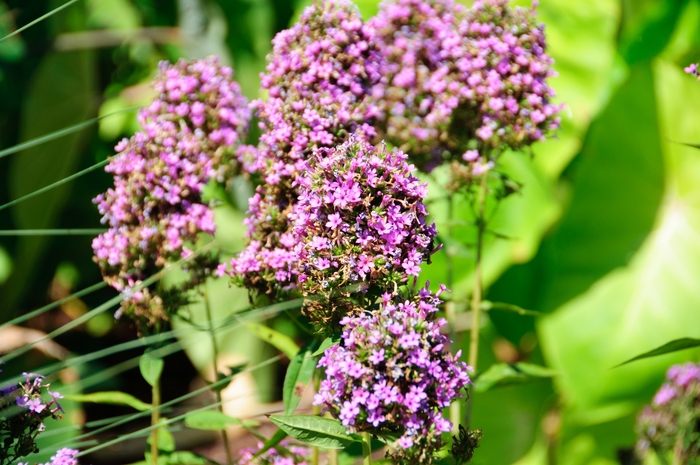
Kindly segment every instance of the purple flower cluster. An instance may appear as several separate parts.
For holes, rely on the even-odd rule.
[[[700,419],[700,364],[688,363],[672,366],[667,373],[667,380],[661,387],[654,397],[651,405],[645,407],[638,417],[636,429],[638,438],[636,450],[640,458],[645,456],[650,448],[662,455],[669,454],[674,454],[674,458],[681,460],[677,463],[692,463],[688,459],[700,457],[700,433],[697,429]]]
[[[696,63],[694,63],[684,68],[684,70],[687,74],[691,74],[692,76],[697,77],[699,81],[700,80],[699,73],[699,65]]]
[[[298,192],[291,184],[316,149],[333,147],[349,139],[350,135],[367,140],[375,134],[373,123],[380,111],[371,98],[371,89],[381,78],[381,60],[354,4],[348,0],[320,0],[304,10],[299,22],[290,29],[280,32],[275,38],[266,73],[261,76],[263,88],[270,92],[267,100],[254,102],[262,132],[256,162],[246,169],[259,172],[264,181],[251,199],[246,224],[248,228],[248,246],[231,263],[228,269],[220,268],[219,273],[229,272],[237,283],[258,293],[275,295],[296,288],[295,256],[292,250],[297,242],[291,231],[292,225],[288,216],[296,204]]]
[[[384,146],[378,149],[365,142],[352,139],[334,149],[319,149],[307,164],[295,184],[301,188],[298,203],[291,216],[294,221],[293,234],[299,241],[295,249],[298,256],[300,288],[305,295],[328,295],[351,284],[361,284],[363,291],[372,286],[382,291],[391,288],[392,292],[410,276],[418,276],[422,262],[428,258],[437,232],[433,224],[427,224],[427,211],[423,202],[427,195],[427,183],[422,183],[413,174],[415,168],[407,162],[407,156],[399,150],[389,150]]]
[[[342,320],[343,330],[341,343],[326,350],[318,365],[325,368],[326,377],[322,382],[313,404],[323,405],[352,432],[369,432],[379,435],[394,433],[399,435],[394,445],[402,459],[408,463],[430,463],[434,451],[441,447],[441,433],[450,431],[451,423],[443,417],[441,410],[463,395],[462,391],[470,382],[466,364],[457,360],[460,352],[453,358],[447,351],[448,340],[439,330],[447,321],[436,318],[437,307],[441,302],[437,295],[432,295],[426,286],[414,298],[405,300],[385,294],[377,312],[347,317]]]
[[[22,457],[38,451],[35,441],[37,435],[45,429],[44,420],[48,418],[60,419],[63,411],[58,401],[62,396],[57,392],[50,391],[50,385],[44,381],[44,376],[32,373],[22,373],[25,381],[0,388],[0,437],[4,438],[3,446],[0,450],[0,464],[14,463],[14,461]],[[50,399],[46,401],[42,396],[45,390]]]
[[[151,324],[167,318],[161,297],[153,295],[150,289],[133,292],[133,288],[160,269],[191,254],[190,244],[195,243],[199,233],[215,233],[214,210],[202,197],[204,187],[210,182],[224,183],[235,173],[237,161],[243,158],[246,148],[243,143],[250,119],[250,111],[237,83],[232,80],[232,70],[219,64],[218,59],[212,58],[191,62],[181,61],[174,65],[162,62],[153,85],[159,96],[150,105],[139,112],[139,120],[144,130],[116,145],[117,154],[105,169],[114,175],[114,187],[94,200],[110,229],[93,240],[94,260],[100,265],[105,281],[125,295],[121,309],[130,316],[142,319]],[[193,268],[202,273],[212,259],[206,259]],[[193,278],[194,284],[204,279],[199,276]]]
[[[51,461],[43,465],[78,465],[78,461],[76,457],[75,457],[80,451],[68,448],[62,448],[57,451],[55,455],[51,457]],[[30,465],[27,463],[21,463],[21,462],[17,465]],[[41,465],[43,464],[36,464]]]
[[[313,150],[320,147],[332,147],[344,141],[353,133],[360,137],[372,137],[375,132],[371,123],[378,114],[378,109],[371,98],[371,89],[381,78],[381,61],[372,40],[364,26],[356,6],[349,0],[320,0],[305,9],[299,21],[291,28],[276,34],[266,74],[261,75],[261,86],[269,92],[268,100],[253,102],[261,120],[260,127],[263,131],[256,169],[262,172],[267,184],[277,185],[282,179],[292,179]]]
[[[257,447],[244,449],[240,451],[241,456],[238,461],[238,465],[309,465],[311,452],[308,448],[296,445],[291,445],[283,440],[280,444],[284,449],[286,453],[284,455],[277,449],[273,447],[269,449],[258,457],[254,455],[263,447],[263,443],[258,443]]]
[[[442,161],[442,153],[447,147],[453,112],[464,99],[460,93],[465,86],[460,79],[463,73],[458,65],[469,59],[458,27],[466,15],[466,9],[452,0],[398,0],[381,2],[378,15],[368,21],[368,27],[374,31],[378,46],[387,61],[384,71],[383,84],[374,89],[384,116],[382,123],[386,138],[416,159],[431,166]]]
[[[536,21],[534,9],[510,8],[505,0],[477,0],[468,11],[447,0],[397,0],[382,3],[379,15],[370,23],[376,31],[377,41],[388,60],[389,73],[383,82],[385,87],[374,89],[385,111],[387,137],[391,142],[419,155],[432,158],[429,169],[447,159],[473,166],[475,171],[486,172],[489,167],[488,163],[506,149],[520,149],[540,140],[560,125],[557,115],[561,108],[550,103],[554,93],[545,80],[554,75],[552,60],[546,53],[543,26]]]

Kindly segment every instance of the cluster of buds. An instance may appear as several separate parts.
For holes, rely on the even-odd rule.
[[[114,187],[94,200],[110,229],[93,240],[94,259],[99,265],[106,281],[124,295],[122,312],[149,325],[168,318],[169,310],[164,298],[149,289],[133,290],[144,280],[163,268],[192,254],[191,245],[197,242],[199,233],[213,234],[215,230],[214,213],[210,204],[203,199],[203,190],[209,182],[225,183],[235,172],[246,149],[243,143],[250,119],[250,111],[237,83],[232,80],[232,70],[219,64],[216,57],[192,62],[181,61],[174,65],[161,62],[154,84],[158,97],[138,114],[143,130],[116,145],[117,154],[105,169],[114,176]],[[189,287],[202,282],[218,263],[215,257],[198,257],[190,267],[192,271]]]
[[[293,232],[298,241],[295,250],[297,254],[300,287],[304,295],[324,296],[327,301],[351,288],[364,292],[371,288],[381,292],[388,289],[395,294],[399,286],[419,274],[421,263],[429,258],[437,232],[434,224],[428,224],[426,207],[423,203],[427,195],[427,183],[422,183],[413,174],[415,168],[407,162],[407,156],[399,150],[389,150],[384,146],[376,148],[365,142],[353,139],[333,149],[318,150],[306,164],[303,173],[295,180],[300,192],[297,204],[291,215],[294,222]],[[307,314],[313,320],[321,318],[318,306],[313,306],[315,311]]]
[[[638,417],[636,429],[638,440],[636,447],[637,454],[642,458],[652,449],[658,455],[674,463],[693,463],[700,455],[700,432],[697,427],[700,422],[700,364],[689,363],[682,365],[675,365],[668,369],[666,381],[655,395],[651,405],[645,407]]]
[[[439,330],[447,321],[436,318],[439,302],[439,293],[433,295],[425,286],[415,297],[405,300],[385,294],[376,311],[342,319],[343,332],[340,343],[326,350],[318,365],[325,368],[326,375],[314,400],[314,405],[323,405],[352,432],[369,432],[375,435],[399,434],[395,442],[396,456],[402,463],[419,464],[431,463],[434,452],[441,447],[441,434],[450,431],[451,423],[443,417],[441,410],[463,395],[462,391],[470,382],[467,365],[457,360],[461,353],[452,357],[447,350],[448,340]]]
[[[254,102],[262,133],[255,163],[246,167],[248,171],[259,172],[264,182],[250,201],[247,223],[248,246],[226,267],[221,267],[219,272],[231,274],[235,282],[255,292],[277,297],[281,293],[297,288],[297,274],[293,251],[296,241],[289,216],[297,201],[298,191],[291,185],[315,150],[326,147],[334,147],[349,139],[352,133],[358,139],[369,140],[375,133],[373,123],[380,111],[371,98],[371,90],[381,79],[381,59],[360,17],[356,6],[349,0],[323,0],[305,9],[298,23],[275,36],[266,74],[261,74],[262,86],[269,94],[267,100]]]
[[[255,456],[263,448],[263,443],[258,443],[256,448],[247,448],[240,451],[241,456],[238,461],[238,465],[309,465],[311,462],[311,450],[305,447],[290,444],[286,441],[281,441],[280,445],[283,449],[272,447],[260,455]]]
[[[375,30],[380,48],[389,61],[387,77],[375,91],[385,111],[387,136],[394,144],[407,147],[428,170],[446,160],[455,161],[470,167],[472,177],[479,177],[493,167],[491,163],[506,149],[520,150],[543,138],[559,126],[558,114],[562,107],[550,103],[555,94],[545,80],[554,75],[552,60],[546,53],[543,26],[536,21],[534,9],[510,8],[505,0],[477,0],[468,11],[448,0],[398,0],[383,3],[378,16],[369,23]]]
[[[48,418],[61,419],[60,414],[63,410],[57,400],[61,397],[58,392],[51,392],[49,383],[45,383],[43,376],[31,373],[23,373],[25,380],[20,383],[0,388],[0,437],[4,438],[3,446],[0,450],[0,465],[11,464],[19,458],[38,452],[35,440],[38,434],[45,429],[44,420]],[[42,396],[45,390],[50,398],[47,403]]]

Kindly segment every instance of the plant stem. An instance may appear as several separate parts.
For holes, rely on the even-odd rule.
[[[203,296],[208,324],[208,332],[209,330],[212,346],[212,363],[214,371],[214,382],[218,381],[219,377],[217,364],[218,356],[218,351],[211,309],[208,297],[207,286],[206,281],[203,285]],[[232,464],[232,455],[227,432],[224,428],[221,432],[227,459],[227,465]],[[223,407],[221,393],[221,389],[213,389],[217,400],[219,412],[223,413]]]
[[[313,382],[312,382],[314,394],[318,392],[320,385],[320,378],[318,375],[318,371],[314,370],[312,377]],[[319,450],[317,446],[313,446],[312,451],[312,465],[319,465]],[[312,409],[314,415],[320,415],[321,411],[321,405],[313,405],[313,411]]]
[[[477,216],[476,221],[478,230],[477,231],[476,256],[475,263],[474,282],[472,296],[472,318],[471,333],[468,363],[476,373],[477,367],[479,342],[480,318],[482,294],[482,268],[483,240],[486,226],[484,210],[485,212],[486,187],[487,176],[485,173],[482,177],[477,198]]]
[[[460,347],[457,339],[458,335],[456,329],[456,313],[455,302],[451,300],[446,302],[445,307],[445,315],[448,322],[449,333],[449,337],[452,342],[453,347]],[[450,405],[450,418],[452,425],[452,430],[454,434],[458,434],[462,415],[460,402],[456,401]],[[446,287],[451,290],[453,283],[453,267],[452,254],[449,246],[445,249],[446,257]],[[448,227],[447,231],[448,237],[453,238],[453,223],[454,211],[452,197],[451,195],[448,200]]]
[[[160,406],[160,378],[157,378],[153,384],[152,389],[152,406],[153,410],[151,414],[151,424],[154,428],[152,434],[150,450],[151,454],[151,465],[158,465],[158,429],[157,425],[159,424],[160,416],[160,411],[158,407]]]
[[[371,450],[371,437],[369,432],[363,432],[362,435],[363,439],[362,443],[363,455],[363,465],[372,465]]]
[[[329,459],[330,465],[338,465],[338,453],[337,449],[330,449],[329,452]]]

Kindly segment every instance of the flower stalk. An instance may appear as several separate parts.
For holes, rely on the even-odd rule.
[[[369,432],[363,432],[362,434],[363,442],[362,440],[363,458],[363,465],[372,465],[371,450],[371,437]]]
[[[211,306],[209,301],[206,282],[205,284],[204,282],[202,294],[206,312],[208,328],[210,335],[212,346],[212,362],[214,373],[214,382],[219,381],[219,374],[217,365],[218,355],[218,350],[215,331],[213,324]],[[223,441],[226,454],[227,465],[233,464],[232,453],[230,447],[227,431],[224,428],[221,432],[222,440]],[[219,412],[223,413],[223,406],[221,392],[222,391],[218,388],[213,389],[216,398]]]

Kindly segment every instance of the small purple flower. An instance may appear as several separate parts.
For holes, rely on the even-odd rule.
[[[298,202],[289,215],[293,222],[293,232],[298,241],[295,247],[299,268],[306,278],[300,287],[304,294],[328,296],[340,288],[361,283],[364,291],[371,287],[394,294],[397,284],[406,282],[409,276],[418,276],[421,263],[428,259],[433,248],[433,240],[437,232],[434,225],[428,223],[425,204],[426,186],[413,175],[415,168],[407,163],[407,156],[399,150],[390,150],[383,146],[376,148],[365,142],[353,139],[333,149],[320,149],[304,165],[304,169],[294,184],[299,190]],[[310,313],[309,318],[316,319],[315,315]]]
[[[638,438],[636,449],[639,458],[643,458],[651,447],[659,454],[671,454],[682,463],[693,463],[692,459],[700,458],[700,440],[697,435],[697,426],[700,421],[700,364],[690,362],[682,365],[674,365],[667,370],[667,380],[656,393],[650,405],[646,406],[638,416],[636,430]]]
[[[384,300],[374,312],[347,317],[342,320],[343,330],[341,343],[327,350],[317,365],[325,368],[326,375],[314,400],[314,404],[323,405],[352,432],[368,431],[378,435],[390,432],[400,435],[394,446],[401,449],[400,453],[414,458],[414,463],[430,463],[434,452],[441,446],[441,434],[452,426],[442,415],[442,409],[464,395],[463,390],[470,383],[467,365],[443,350],[449,340],[439,331],[446,321],[436,319],[437,306],[442,302],[425,288],[411,298],[395,296],[390,300]],[[357,367],[362,367],[361,375]]]
[[[133,288],[158,270],[192,254],[191,245],[197,242],[198,233],[215,233],[214,214],[210,204],[202,199],[204,188],[209,182],[225,183],[246,163],[244,159],[249,150],[243,144],[251,113],[237,83],[232,80],[232,70],[219,64],[218,59],[212,58],[190,62],[180,61],[173,65],[162,62],[153,86],[159,95],[150,105],[139,112],[138,118],[143,130],[129,139],[122,140],[116,147],[117,153],[105,169],[114,176],[114,187],[93,199],[109,229],[93,240],[94,260],[100,267],[104,278],[109,284],[124,295],[121,312],[151,324],[169,317],[161,299],[148,288],[132,293]],[[191,278],[190,287],[199,284],[218,263],[215,257],[199,257],[190,264]]]
[[[256,454],[264,447],[262,442],[258,443],[256,448],[247,448],[240,451],[241,455],[237,463],[239,465],[310,465],[311,449],[297,445],[293,445],[286,441],[280,443],[281,448],[272,447],[265,452],[259,455]]]

